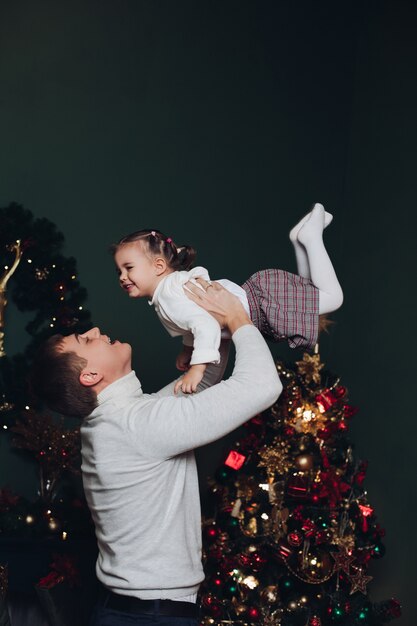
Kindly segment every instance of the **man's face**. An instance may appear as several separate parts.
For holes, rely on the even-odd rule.
[[[88,376],[95,375],[97,379],[91,378],[90,386],[96,386],[94,379],[98,383],[96,388],[97,392],[109,384],[129,373],[132,369],[131,364],[131,346],[126,343],[121,343],[117,340],[112,343],[108,336],[101,333],[99,328],[95,327],[85,333],[81,334],[73,334],[66,337],[62,341],[60,350],[64,352],[74,352],[80,357],[86,360],[87,364],[83,370]],[[84,379],[80,379],[82,384]],[[90,380],[86,378],[85,381]]]

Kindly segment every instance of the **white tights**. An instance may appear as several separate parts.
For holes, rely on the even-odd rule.
[[[330,259],[323,242],[323,230],[332,221],[333,217],[330,213],[325,212],[323,205],[316,203],[313,208],[290,232],[290,239],[294,246],[297,265],[299,275],[310,279],[319,291],[319,314],[325,314],[336,310],[343,304],[343,292]]]

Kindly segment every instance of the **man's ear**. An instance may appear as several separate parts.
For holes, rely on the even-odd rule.
[[[167,264],[166,260],[162,257],[154,257],[153,262],[154,267],[156,271],[156,275],[159,276],[163,274],[164,274],[167,269]]]
[[[92,372],[84,370],[80,373],[79,380],[81,384],[82,385],[88,387],[93,386],[100,382],[103,378],[102,374],[98,372]]]

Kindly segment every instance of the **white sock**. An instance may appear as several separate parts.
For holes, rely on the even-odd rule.
[[[307,278],[311,277],[307,253],[303,244],[298,239],[298,235],[300,230],[305,223],[311,216],[311,210],[291,229],[289,236],[294,248],[297,266],[297,271],[300,276]],[[324,228],[328,226],[334,217],[329,213],[325,211],[324,218]]]

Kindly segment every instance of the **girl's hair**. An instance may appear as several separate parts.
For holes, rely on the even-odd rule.
[[[132,233],[122,238],[118,243],[111,246],[111,251],[113,255],[117,252],[119,248],[125,244],[136,242],[141,242],[147,252],[153,256],[159,255],[164,257],[170,269],[175,270],[186,270],[190,269],[195,258],[196,252],[193,247],[187,245],[177,246],[171,238],[166,236],[160,231],[152,229],[144,229]]]

